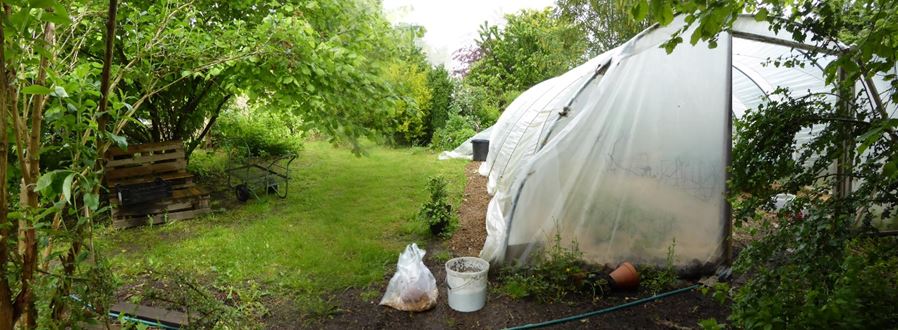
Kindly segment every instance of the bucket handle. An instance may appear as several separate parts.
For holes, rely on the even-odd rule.
[[[457,290],[468,287],[471,284],[477,282],[480,278],[484,276],[483,274],[480,275],[472,276],[467,279],[463,284],[455,288],[452,288],[449,284],[447,279],[446,283],[447,287],[451,290]]]

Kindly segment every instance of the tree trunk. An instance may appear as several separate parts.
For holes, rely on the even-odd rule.
[[[233,95],[228,95],[222,99],[217,106],[215,111],[210,118],[208,123],[197,137],[192,140],[186,151],[186,158],[190,159],[189,158],[192,153],[195,149],[203,140],[211,128],[215,123],[223,107],[232,96]]]
[[[23,245],[21,288],[16,300],[16,306],[21,312],[22,319],[21,326],[26,329],[35,329],[37,325],[37,312],[35,306],[33,291],[34,274],[38,263],[37,239],[34,224],[39,219],[22,219],[20,226],[23,237],[22,241]],[[22,191],[20,204],[26,207],[31,215],[36,214],[39,208],[39,195],[34,189],[40,174],[40,161],[41,135],[43,115],[43,109],[47,96],[39,95],[35,97],[31,114],[31,127],[27,143],[27,160],[29,164],[28,169],[30,180],[23,179]],[[45,55],[40,59],[36,84],[41,85],[46,85],[46,73],[50,58]],[[44,29],[44,42],[51,48],[55,43],[55,24],[47,23]]]
[[[7,134],[0,134],[0,329],[12,329],[14,325],[14,307],[12,303],[12,294],[8,279],[8,249],[11,230],[8,215],[8,199],[7,180],[9,140]],[[9,84],[4,47],[0,47],[0,132],[7,132],[7,127],[9,106],[8,101]],[[0,24],[0,45],[5,44],[5,35],[3,24]],[[0,8],[0,20],[6,21],[6,12]]]

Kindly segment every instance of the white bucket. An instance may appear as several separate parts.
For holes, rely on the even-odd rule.
[[[449,260],[445,265],[446,271],[446,281],[448,285],[448,302],[450,307],[454,310],[461,312],[473,312],[479,310],[485,305],[487,293],[487,279],[489,267],[489,263],[482,259],[474,257],[460,257]]]

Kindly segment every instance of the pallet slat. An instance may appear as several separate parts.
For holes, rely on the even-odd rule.
[[[106,169],[137,165],[144,163],[157,162],[168,160],[182,160],[185,158],[185,154],[183,150],[172,151],[174,152],[162,153],[156,153],[147,155],[135,156],[134,157],[108,161],[106,165]]]
[[[128,228],[153,224],[161,224],[166,221],[191,219],[207,213],[212,210],[206,208],[198,209],[184,211],[153,215],[138,216],[127,218],[122,218],[113,220],[113,225],[117,228]]]
[[[172,173],[186,173],[186,163],[183,159],[170,162],[149,164],[138,166],[114,169],[111,171],[107,171],[108,180],[114,180],[123,178],[134,177],[159,176]]]
[[[182,200],[186,200],[207,197],[209,193],[204,190],[194,186],[177,189],[176,187],[172,192],[172,196],[168,200],[162,201],[157,202],[156,204],[160,204],[177,202]],[[121,205],[116,194],[112,194],[109,198],[110,203],[114,205]]]
[[[115,179],[107,179],[107,182],[111,188],[117,184],[128,185],[140,183],[145,183],[154,181],[157,177],[161,178],[166,181],[170,182],[179,180],[192,179],[193,175],[187,172],[176,172],[172,173],[162,174],[150,176],[131,177],[127,177]],[[177,182],[172,184],[178,184]]]
[[[195,206],[193,202],[187,201],[189,202],[167,203],[159,205],[153,205],[149,207],[141,208],[133,210],[129,210],[118,208],[113,210],[113,214],[120,217],[131,216],[141,216],[149,214],[155,214],[178,211],[186,209],[191,209]]]
[[[181,312],[169,310],[148,306],[138,305],[124,302],[120,302],[110,307],[110,311],[117,313],[139,318],[140,319],[152,321],[163,324],[167,326],[179,328],[187,326],[190,324],[190,320],[187,314]]]
[[[184,148],[181,141],[166,141],[164,142],[147,143],[145,144],[129,145],[127,149],[113,148],[110,149],[107,154],[110,158],[118,156],[130,156],[136,153],[157,152],[167,150],[183,150]]]

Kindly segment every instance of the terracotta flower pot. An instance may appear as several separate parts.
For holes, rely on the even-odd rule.
[[[611,284],[613,288],[630,290],[635,289],[639,283],[639,274],[635,267],[630,262],[624,262],[610,274],[612,282]]]

